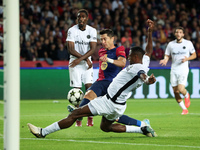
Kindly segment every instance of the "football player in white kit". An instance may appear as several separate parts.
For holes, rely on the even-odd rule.
[[[101,97],[98,97],[91,101],[87,104],[71,112],[67,118],[61,120],[50,125],[45,128],[40,128],[28,123],[28,126],[32,134],[39,138],[43,138],[47,135],[56,131],[63,129],[68,128],[73,125],[76,120],[81,117],[101,115],[102,119],[100,127],[102,131],[109,132],[115,132],[119,133],[121,132],[136,133],[140,133],[150,137],[155,137],[156,135],[153,129],[149,126],[138,127],[134,126],[126,125],[122,125],[118,123],[113,123],[121,116],[122,116],[126,108],[126,97],[128,93],[132,90],[136,89],[144,83],[148,84],[153,84],[156,80],[153,74],[150,76],[146,75],[149,69],[148,67],[150,62],[150,58],[152,51],[152,32],[154,25],[153,21],[147,20],[149,26],[148,31],[148,43],[145,51],[139,47],[132,47],[130,51],[129,57],[130,65],[121,71],[119,73],[113,80],[109,86],[107,92],[107,94]]]
[[[78,24],[74,25],[73,27],[69,28],[67,35],[67,40],[66,38],[68,50],[70,54],[69,67],[70,82],[70,86],[76,88],[81,88],[82,86],[82,82],[85,86],[86,92],[88,88],[92,85],[93,81],[93,69],[92,65],[91,56],[94,52],[96,50],[97,40],[97,33],[96,29],[88,25],[87,24],[88,18],[88,14],[87,10],[83,9],[80,9],[77,14],[77,20]],[[81,126],[81,122],[77,119],[76,126]],[[91,122],[92,117],[88,117],[88,121]]]
[[[70,55],[69,65],[70,81],[70,86],[73,87],[80,88],[82,87],[82,83],[84,83],[86,90],[92,85],[93,81],[93,70],[92,65],[91,56],[94,52],[96,48],[97,40],[97,33],[96,29],[88,25],[87,24],[88,18],[88,14],[87,10],[83,9],[80,9],[77,14],[77,22],[79,23],[68,29],[67,37],[66,42],[67,40],[67,45]]]
[[[175,35],[176,39],[168,43],[165,53],[164,59],[160,60],[160,64],[165,67],[171,55],[172,61],[170,77],[171,86],[172,86],[174,92],[175,98],[179,105],[182,109],[182,115],[184,115],[188,114],[188,109],[187,109],[190,105],[190,96],[188,92],[185,88],[186,82],[187,84],[187,79],[189,71],[189,66],[188,61],[196,58],[196,54],[195,49],[191,41],[184,39],[184,28],[180,27],[177,27],[175,30]],[[180,95],[180,92],[185,98],[185,105]]]

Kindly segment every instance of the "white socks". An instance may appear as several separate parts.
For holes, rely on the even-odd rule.
[[[183,101],[183,100],[179,103],[178,103],[180,107],[184,110],[185,109],[187,109]]]
[[[44,128],[42,128],[42,135],[45,136],[56,131],[60,130],[60,128],[58,124],[58,122],[56,122]]]
[[[139,127],[143,127],[146,126],[146,125],[142,120],[141,122],[141,126]]]
[[[126,125],[126,132],[131,133],[143,133],[141,129],[141,127],[138,127]]]
[[[187,98],[189,97],[189,94],[188,91],[184,97]]]

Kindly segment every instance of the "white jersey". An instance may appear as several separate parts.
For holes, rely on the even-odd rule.
[[[89,51],[90,49],[90,42],[97,42],[97,33],[96,29],[88,25],[86,25],[86,29],[83,31],[79,29],[78,24],[70,28],[69,29],[67,35],[68,33],[66,41],[69,41],[74,42],[74,47],[77,52],[82,55],[83,55]],[[74,59],[78,59],[75,56],[71,55],[70,56],[70,61],[71,63]],[[89,58],[91,61],[91,56]],[[85,62],[84,60],[82,63]]]
[[[109,86],[107,91],[109,96],[108,97],[115,103],[124,104],[126,101],[125,97],[127,96],[129,92],[139,87],[143,84],[143,82],[140,78],[140,74],[143,73],[147,74],[147,73],[149,70],[148,66],[149,68],[150,58],[146,55],[144,55],[143,58],[143,64],[137,63],[139,64],[133,64],[128,66],[124,69],[114,78],[112,83]]]
[[[183,38],[181,43],[177,43],[177,40],[174,40],[170,42],[169,43],[167,46],[165,53],[167,55],[172,57],[172,62],[171,71],[176,72],[180,72],[189,70],[188,63],[188,61],[187,61],[183,63],[181,61],[186,57],[184,56],[189,57],[190,55],[191,54],[195,52],[195,51],[194,47],[191,41],[184,39]]]

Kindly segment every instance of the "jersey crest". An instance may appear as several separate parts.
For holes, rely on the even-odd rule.
[[[106,70],[107,66],[108,68],[108,63],[106,62],[102,62],[101,64],[101,68],[102,70]],[[107,54],[104,55],[107,57]]]
[[[107,66],[108,68],[108,63],[106,62],[102,62],[101,67],[102,70],[106,70]]]

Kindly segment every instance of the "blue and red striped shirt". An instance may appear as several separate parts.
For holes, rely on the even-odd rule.
[[[122,68],[108,62],[103,62],[99,60],[99,76],[97,80],[98,81],[103,80],[107,80],[112,81],[115,76],[122,70]],[[118,46],[120,47],[116,47],[110,50],[106,50],[105,48],[101,48],[98,53],[99,55],[99,57],[106,55],[108,56],[106,57],[116,60],[119,58],[117,57],[122,57],[126,58],[125,49],[123,46]]]

